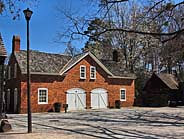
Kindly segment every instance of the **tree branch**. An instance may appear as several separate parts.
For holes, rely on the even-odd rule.
[[[102,32],[101,32],[97,35],[100,35],[106,32],[116,31],[120,31],[130,33],[135,33],[145,35],[160,36],[171,36],[176,34],[180,34],[180,33],[184,32],[184,29],[179,30],[174,32],[164,33],[150,32],[139,31],[135,30],[131,30],[119,28],[110,28],[112,29],[107,29]]]
[[[119,3],[129,1],[127,0],[108,0],[110,1],[107,0],[108,5],[109,4],[113,4],[111,3],[115,4],[113,3]]]

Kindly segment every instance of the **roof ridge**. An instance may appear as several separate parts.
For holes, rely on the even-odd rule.
[[[71,57],[71,56],[68,55],[63,53],[56,53],[44,52],[37,50],[30,50],[30,52],[34,52],[48,54],[55,55],[59,55]],[[26,52],[28,50],[19,50],[21,51],[25,51]]]

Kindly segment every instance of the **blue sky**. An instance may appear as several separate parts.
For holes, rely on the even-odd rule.
[[[56,34],[59,30],[60,31],[66,27],[66,22],[64,22],[64,17],[54,9],[58,6],[62,8],[70,9],[70,8],[78,14],[82,14],[87,12],[86,11],[95,9],[95,7],[94,6],[88,7],[86,5],[87,0],[52,0],[52,2],[48,0],[38,0],[40,1],[37,6],[33,6],[21,5],[22,10],[27,8],[28,7],[34,12],[30,21],[30,46],[32,50],[37,50],[45,52],[58,53],[63,53],[66,47],[64,44],[60,43],[55,43],[54,41],[56,38]],[[21,38],[21,49],[26,49],[26,21],[22,12],[21,13],[20,19],[16,20],[12,20],[11,16],[0,16],[0,32],[3,38],[4,43],[7,50],[10,55],[12,44],[12,39],[13,35],[19,35]],[[77,41],[73,44],[78,48],[81,49],[84,45],[85,40],[83,41]],[[182,0],[174,0],[177,1],[177,2]]]
[[[52,2],[48,0],[40,0],[40,1],[37,6],[30,6],[29,7],[33,12],[33,14],[30,21],[30,45],[31,49],[45,52],[58,53],[62,53],[66,47],[64,44],[55,43],[54,41],[56,38],[56,32],[61,30],[64,26],[62,23],[62,16],[58,14],[56,10],[55,9],[56,6],[66,7],[74,7],[77,9],[83,8],[85,7],[81,7],[82,3],[77,0],[52,0]],[[0,16],[0,31],[6,48],[9,54],[11,53],[12,41],[13,34],[14,35],[19,35],[21,38],[21,49],[26,49],[26,21],[22,12],[19,20],[12,20],[11,16]],[[79,42],[75,43],[76,47],[81,48],[84,46],[84,42]],[[22,10],[27,8],[28,6],[27,5],[23,5],[21,6]]]

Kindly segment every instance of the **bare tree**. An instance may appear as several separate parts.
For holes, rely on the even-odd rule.
[[[76,47],[72,46],[72,44],[73,43],[69,42],[68,41],[67,46],[64,53],[73,57],[74,56],[80,53],[80,49],[79,51]]]
[[[140,5],[141,11],[142,14],[139,14],[139,20],[136,21],[138,26],[146,26],[148,29],[151,28],[154,23],[159,23],[159,27],[155,30],[141,30],[137,28],[133,28],[130,26],[123,27],[115,26],[105,28],[95,35],[99,36],[107,32],[123,32],[140,34],[145,35],[151,35],[158,38],[163,42],[165,42],[176,37],[184,32],[184,28],[178,25],[176,29],[176,30],[171,31],[167,29],[170,23],[174,22],[178,23],[178,22],[175,17],[175,11],[180,8],[180,9],[184,9],[184,2],[182,1],[174,4],[168,0],[151,0],[143,3],[146,3],[144,4],[143,4],[139,2],[138,5]],[[117,23],[117,19],[114,16],[114,10],[117,5],[120,9],[120,14],[121,12],[121,8],[123,5],[127,5],[126,6],[127,11],[129,7],[127,3],[131,3],[133,1],[131,0],[88,0],[97,4],[99,8],[97,10],[95,15],[94,17],[94,13],[91,17],[85,15],[81,16],[76,16],[71,12],[69,13],[65,11],[61,11],[70,21],[70,28],[68,31],[67,35],[71,34],[72,38],[76,38],[73,36],[80,35],[89,37],[93,37],[87,32],[86,33],[87,26],[90,22],[92,20],[97,17],[99,17],[104,20],[110,19],[113,23]],[[184,17],[184,15],[182,11],[180,16],[182,21],[183,21]]]
[[[20,5],[21,4],[25,3],[26,4],[32,5],[34,4],[35,6],[37,1],[38,3],[38,0],[28,0],[30,1],[22,0],[0,0],[0,13],[1,15],[6,13],[7,14],[11,14],[13,18],[14,21],[16,18],[19,18],[21,10]]]

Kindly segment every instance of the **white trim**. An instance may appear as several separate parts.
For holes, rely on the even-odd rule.
[[[76,64],[88,55],[88,53],[87,53],[70,66],[71,66],[66,69],[64,71],[62,71],[64,67],[67,66],[70,63],[70,61],[72,61],[73,59],[70,59],[69,62],[63,67],[62,70],[60,71],[61,72],[60,75],[64,74],[67,71],[71,68]],[[62,72],[61,71],[62,71]]]
[[[93,58],[93,60],[98,64],[99,64],[100,67],[110,75],[113,76],[113,75],[101,62],[90,52],[87,53]]]
[[[94,66],[90,66],[90,79],[96,79],[96,67]],[[94,68],[94,77],[91,76],[92,72],[92,68]]]
[[[63,67],[59,72],[60,76],[61,75],[64,73],[62,72],[63,70],[66,71],[64,70],[67,65],[72,61],[72,57]]]
[[[38,104],[48,104],[48,89],[46,88],[38,88]],[[40,90],[46,90],[46,102],[40,102],[39,97],[40,99],[39,95],[40,97]]]
[[[73,88],[69,89],[65,92],[69,94],[74,92],[71,91],[76,90],[80,90],[78,91],[86,93],[84,89],[80,88]]]
[[[79,59],[69,67],[60,73],[60,75],[61,75],[67,71],[75,65],[84,58],[88,55],[102,68],[105,72],[112,76],[114,75],[100,62],[91,52],[87,52],[86,54]],[[62,69],[63,69],[63,68],[62,67]]]
[[[84,65],[80,65],[80,79],[86,79],[86,66]],[[84,68],[84,77],[81,76],[81,72],[82,74],[81,69]]]
[[[120,101],[126,101],[126,89],[125,88],[121,88],[120,91]],[[125,99],[122,99],[121,96],[122,91],[121,93],[122,89],[125,93]]]

